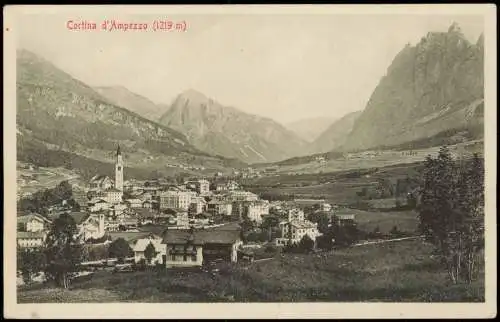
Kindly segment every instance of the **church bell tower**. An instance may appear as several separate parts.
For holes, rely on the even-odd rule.
[[[123,160],[119,144],[117,150],[116,154],[115,171],[115,188],[121,191],[123,191]]]

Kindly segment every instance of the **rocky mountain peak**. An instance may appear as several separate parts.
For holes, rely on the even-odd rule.
[[[447,32],[430,32],[415,46],[406,46],[398,53],[389,67],[386,76],[382,78],[372,95],[363,113],[356,121],[345,146],[352,149],[361,149],[383,145],[396,144],[434,135],[461,123],[456,121],[462,110],[470,104],[483,97],[483,63],[481,46],[473,44],[464,37],[457,23],[453,23]],[[446,122],[442,119],[446,116]]]
[[[212,154],[228,156],[249,162],[264,162],[281,160],[295,155],[300,152],[304,142],[295,134],[273,120],[246,113],[234,107],[226,106],[195,90],[189,89],[178,95],[167,112],[162,115],[159,122],[186,135],[195,146],[202,150]]]

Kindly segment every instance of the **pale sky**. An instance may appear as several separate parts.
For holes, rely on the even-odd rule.
[[[408,43],[414,45],[430,31],[446,31],[453,21],[457,22],[468,39],[475,43],[483,29],[483,16],[372,15],[183,15],[166,17],[174,22],[185,20],[188,28],[185,32],[99,31],[71,31],[66,28],[66,20],[93,21],[99,25],[105,19],[148,23],[166,16],[141,15],[90,16],[45,15],[24,16],[18,25],[19,46],[37,53],[73,76],[92,86],[106,86],[121,85],[158,103],[171,103],[175,96],[187,89],[195,89],[225,105],[233,106],[245,112],[267,117],[285,123],[305,118],[326,116],[338,118],[350,112],[363,109],[380,79],[397,53]]]

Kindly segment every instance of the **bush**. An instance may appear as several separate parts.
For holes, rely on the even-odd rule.
[[[124,259],[132,254],[132,250],[127,242],[122,238],[118,238],[110,244],[109,249],[109,256],[111,257],[115,257],[117,258],[119,263],[123,263]]]
[[[146,261],[143,257],[139,262],[134,262],[132,265],[133,269],[136,271],[145,271],[146,269]]]
[[[165,264],[164,264],[157,262],[155,265],[155,271],[159,273],[164,273],[166,271],[166,267]]]
[[[267,253],[276,253],[278,250],[279,249],[275,246],[271,245],[268,245],[266,246],[264,251]]]

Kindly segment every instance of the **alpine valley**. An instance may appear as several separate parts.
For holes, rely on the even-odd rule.
[[[113,152],[118,144],[127,155],[126,166],[133,175],[139,178],[149,177],[158,172],[168,174],[201,172],[213,170],[222,171],[229,168],[242,165],[240,161],[207,154],[192,146],[183,134],[150,120],[111,102],[109,91],[105,98],[91,87],[74,78],[44,59],[26,50],[17,50],[17,148],[18,160],[46,167],[64,167],[70,169],[77,169],[83,176],[90,176],[96,173],[111,174],[113,170]]]

